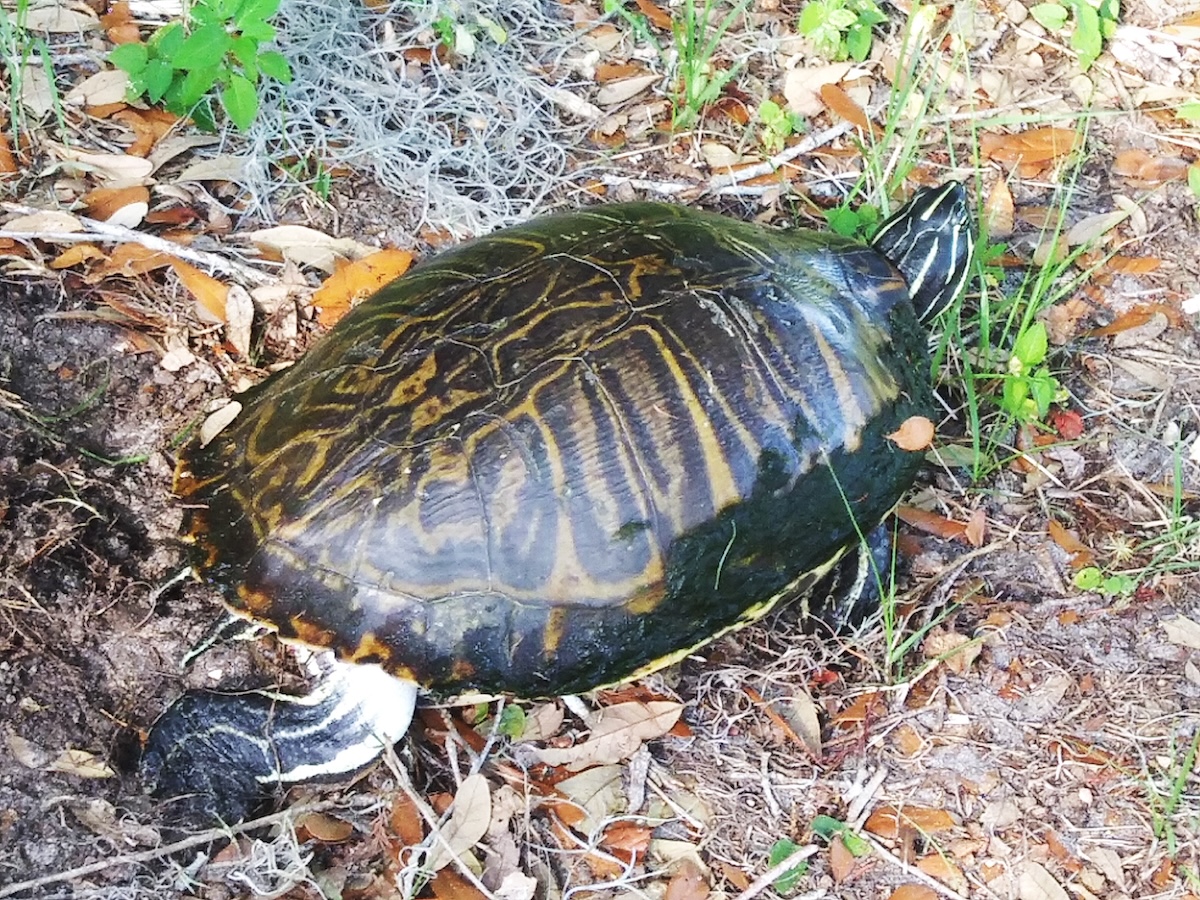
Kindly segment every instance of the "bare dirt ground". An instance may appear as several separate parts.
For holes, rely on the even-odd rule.
[[[1195,98],[1200,29],[1181,9],[1130,2],[1105,52],[1085,76],[1062,34],[1046,33],[1021,2],[937,7],[923,52],[931,107],[901,122],[885,149],[864,153],[855,107],[879,123],[896,75],[904,14],[892,6],[869,63],[830,74],[795,29],[800,4],[756,2],[719,39],[712,66],[744,64],[703,118],[671,135],[670,39],[651,4],[628,4],[668,53],[659,55],[625,18],[598,24],[599,4],[563,4],[538,28],[533,5],[514,5],[509,50],[485,44],[434,76],[436,38],[400,10],[390,31],[374,19],[360,31],[403,62],[432,124],[454,114],[439,90],[457,76],[465,120],[422,176],[429,192],[389,182],[419,130],[388,146],[366,129],[356,137],[377,150],[336,171],[329,203],[278,176],[205,177],[180,178],[180,168],[216,151],[196,148],[143,180],[161,217],[86,234],[97,253],[50,265],[69,246],[62,220],[13,221],[30,210],[6,206],[0,317],[0,897],[289,897],[619,898],[788,897],[1187,898],[1200,896],[1200,534],[1194,523],[1200,479],[1200,364],[1194,324],[1200,281],[1198,200],[1185,181],[1200,144],[1178,107]],[[185,835],[142,790],[135,768],[145,730],[183,688],[294,679],[298,667],[276,644],[217,648],[185,674],[177,663],[217,613],[214,595],[199,583],[171,580],[186,563],[170,481],[177,448],[217,400],[298,354],[318,333],[307,298],[322,276],[299,256],[284,266],[248,252],[244,233],[277,219],[371,242],[423,247],[551,207],[605,197],[670,197],[776,223],[817,220],[873,158],[890,167],[903,154],[917,158],[916,180],[961,176],[982,199],[1006,181],[1016,202],[1006,270],[991,297],[1014,292],[1026,265],[1053,255],[1041,226],[1065,196],[1067,226],[1135,208],[1101,233],[1100,248],[1137,263],[1104,263],[1039,315],[1051,334],[1051,365],[1066,394],[1044,432],[1020,434],[985,395],[978,424],[967,414],[965,380],[987,362],[947,354],[938,449],[910,505],[933,515],[903,532],[898,635],[877,620],[838,640],[808,635],[787,610],[641,684],[586,700],[590,711],[553,703],[526,704],[523,739],[497,737],[498,709],[426,710],[405,745],[350,786],[293,791],[259,828]],[[18,152],[6,199],[41,210],[76,208],[133,138],[85,100],[67,105],[66,134],[47,108]],[[213,271],[227,283],[286,286],[270,304],[256,296],[252,366],[229,321],[212,320],[170,270],[119,255],[118,248],[187,231],[190,248],[241,268]],[[586,745],[600,710],[677,703],[680,718],[617,759],[573,771],[538,764],[538,749]],[[106,30],[45,31],[64,95],[101,67]],[[523,137],[496,148],[487,102],[514,47],[537,55],[538,67],[519,64],[521,83],[521,113],[492,104]],[[766,148],[753,112],[768,96],[808,111],[810,131]],[[524,182],[473,195],[459,188],[518,163],[473,164],[473,147],[528,156]],[[995,465],[973,473],[953,451],[974,428]],[[1050,126],[1086,133],[1077,152],[1042,145],[1028,134]],[[428,872],[436,836],[455,839],[463,860]],[[335,132],[339,111],[309,98],[304,110]],[[1025,161],[1008,144],[988,145],[980,135],[1027,135]],[[315,154],[331,163],[357,146],[345,135]],[[1087,564],[1111,580],[1091,591],[1075,584]],[[107,157],[71,168],[69,143]],[[975,392],[995,395],[998,379],[979,378]],[[271,146],[261,129],[245,139],[256,149]],[[819,90],[840,84],[852,106]]]

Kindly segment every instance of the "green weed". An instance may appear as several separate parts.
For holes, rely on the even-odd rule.
[[[873,0],[815,0],[805,6],[798,19],[797,31],[812,41],[815,53],[823,57],[835,60],[853,59],[862,62],[869,55],[873,41],[873,27],[887,22],[886,16]]]
[[[1148,774],[1147,794],[1151,813],[1152,830],[1156,837],[1164,842],[1169,856],[1174,859],[1179,853],[1179,842],[1171,820],[1178,811],[1200,751],[1200,729],[1193,736],[1190,744],[1179,759],[1179,748],[1173,746],[1169,755],[1170,760],[1175,763],[1166,773],[1171,779],[1162,791]]]
[[[776,879],[772,886],[777,893],[785,897],[795,892],[803,875],[807,872],[808,866],[807,862],[802,860],[795,866],[790,868]],[[774,842],[769,851],[767,867],[772,868],[783,863],[790,857],[802,849],[801,847],[789,839],[784,838]]]
[[[736,77],[743,64],[739,62],[727,69],[715,67],[714,56],[722,39],[735,20],[747,7],[749,0],[741,0],[716,24],[712,22],[716,8],[716,0],[704,0],[703,6],[698,8],[698,0],[685,0],[682,9],[682,20],[673,23],[673,35],[676,52],[675,73],[679,86],[679,93],[676,97],[673,118],[673,128],[687,128],[698,119],[704,108],[716,101],[727,84]]]
[[[757,115],[762,128],[760,132],[760,140],[764,149],[770,154],[775,154],[782,150],[787,139],[793,135],[807,130],[802,117],[767,98],[759,104]]]
[[[260,48],[276,36],[276,28],[268,22],[278,11],[280,0],[198,0],[190,6],[187,23],[176,21],[158,29],[148,42],[118,45],[109,55],[109,61],[129,75],[131,97],[144,97],[152,104],[162,103],[176,115],[190,115],[203,127],[216,127],[210,96],[215,89],[223,112],[240,131],[250,127],[259,109],[257,86],[261,78],[271,78],[287,85],[293,77],[289,64],[279,52]]]
[[[819,815],[814,818],[811,824],[812,832],[830,842],[835,837],[840,837],[844,845],[851,855],[857,858],[867,855],[871,849],[870,843],[863,838],[846,823],[826,815]]]
[[[1042,2],[1030,8],[1030,15],[1049,32],[1061,32],[1067,29],[1070,22],[1070,46],[1077,54],[1081,70],[1086,72],[1100,55],[1104,42],[1112,37],[1119,21],[1119,0],[1063,0],[1063,2]]]
[[[22,99],[30,66],[39,66],[51,92],[51,100],[60,129],[65,130],[65,120],[62,109],[61,97],[57,89],[49,49],[44,39],[31,33],[25,25],[30,8],[30,0],[17,0],[11,16],[4,8],[0,6],[0,61],[6,75],[10,130],[15,148],[22,133],[28,133],[30,129],[25,126],[25,109]]]

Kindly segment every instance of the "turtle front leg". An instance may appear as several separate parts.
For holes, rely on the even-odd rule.
[[[143,779],[151,793],[158,798],[180,798],[182,817],[235,822],[247,817],[262,800],[283,786],[308,781],[327,781],[362,769],[403,736],[411,721],[417,697],[417,685],[390,676],[377,666],[336,663],[313,692],[302,697],[260,690],[234,694],[190,690],[173,703],[153,725],[140,763]]]
[[[817,621],[835,633],[857,626],[878,608],[882,593],[881,587],[888,581],[892,568],[892,538],[887,524],[881,524],[865,535],[865,540],[849,548],[833,568],[812,590],[813,615]]]

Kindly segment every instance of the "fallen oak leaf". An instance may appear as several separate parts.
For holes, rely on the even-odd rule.
[[[935,426],[931,420],[923,416],[912,416],[903,421],[896,431],[885,436],[901,449],[909,451],[922,451],[927,449],[932,445],[935,434]]]
[[[47,767],[48,771],[57,772],[87,779],[104,779],[114,777],[116,773],[109,765],[93,753],[79,749],[67,748]]]
[[[570,771],[579,771],[591,766],[618,763],[632,755],[644,742],[663,736],[674,727],[683,710],[682,704],[671,701],[652,701],[647,703],[635,702],[623,703],[604,708],[593,718],[590,737],[581,744],[567,748],[541,748],[536,751],[539,760],[548,766],[564,766]]]
[[[192,265],[177,259],[172,259],[168,262],[182,284],[194,298],[202,317],[221,324],[226,322],[226,305],[229,289],[227,284],[209,275]]]
[[[865,830],[882,838],[893,839],[898,838],[904,828],[913,828],[922,834],[929,835],[950,831],[957,827],[957,823],[952,815],[945,810],[906,805],[899,807],[889,804],[878,808],[873,811],[863,826]]]
[[[322,325],[331,326],[343,316],[359,301],[372,294],[407,271],[413,260],[413,254],[397,249],[384,249],[349,264],[339,265],[333,274],[314,292],[311,303],[320,309],[318,319]]]
[[[896,508],[896,515],[900,520],[917,529],[945,540],[958,540],[967,541],[967,525],[945,517],[933,512],[916,507],[903,505]]]
[[[1048,533],[1056,545],[1070,555],[1070,564],[1073,569],[1078,569],[1094,564],[1094,555],[1090,548],[1085,545],[1070,531],[1054,519],[1048,519]]]
[[[486,777],[476,772],[464,779],[454,797],[450,817],[432,838],[434,842],[426,866],[433,871],[444,869],[454,859],[473,849],[487,833],[491,817],[491,802],[490,789]]]

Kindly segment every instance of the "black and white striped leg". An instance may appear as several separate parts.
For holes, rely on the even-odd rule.
[[[234,822],[246,817],[256,806],[282,786],[307,781],[329,781],[362,769],[403,736],[412,720],[417,694],[417,685],[394,678],[377,666],[334,663],[314,692],[300,697],[265,691],[228,694],[199,691],[188,692],[167,709],[152,728],[142,757],[142,775],[151,793],[160,798],[181,798],[182,816]]]

